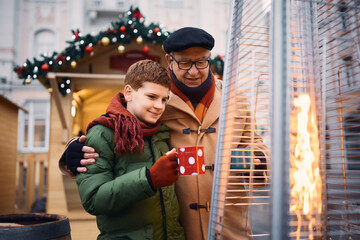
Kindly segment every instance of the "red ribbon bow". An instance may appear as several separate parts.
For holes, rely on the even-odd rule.
[[[138,19],[143,18],[143,16],[140,12],[139,10],[133,10],[132,12],[132,16],[133,18],[137,18]]]

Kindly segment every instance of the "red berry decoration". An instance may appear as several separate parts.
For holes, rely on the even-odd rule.
[[[19,77],[26,68],[25,66],[21,66],[23,67],[19,67],[15,68],[16,71],[17,73]]]
[[[143,49],[143,53],[147,54],[149,51],[150,50],[148,46],[144,46]]]
[[[156,29],[155,27],[153,31],[156,35],[160,30],[160,29],[156,27]]]
[[[78,30],[75,32],[73,29],[72,31],[74,40],[77,41],[79,40],[80,35],[80,31]]]
[[[106,30],[106,33],[109,34],[114,33],[115,34],[118,32],[114,29],[110,29]]]
[[[42,72],[48,72],[49,70],[49,65],[45,63],[45,65],[44,63],[41,67]]]
[[[60,56],[59,54],[56,60],[57,63],[61,62],[59,61],[64,62],[65,61],[65,57],[60,54]]]
[[[132,18],[137,18],[138,19],[143,18],[143,16],[138,9],[136,9],[132,11]]]
[[[118,29],[123,33],[126,31],[126,27],[124,26],[122,26]]]
[[[88,46],[85,47],[85,52],[87,53],[91,53],[93,51],[93,47],[88,45]]]

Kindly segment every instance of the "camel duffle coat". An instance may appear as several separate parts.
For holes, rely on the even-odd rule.
[[[209,218],[213,177],[213,165],[215,161],[219,118],[222,81],[216,79],[216,86],[214,98],[206,113],[202,123],[200,122],[190,107],[179,97],[171,92],[170,97],[163,115],[160,120],[170,128],[170,140],[169,144],[170,148],[197,145],[204,147],[204,159],[206,167],[205,175],[180,176],[175,186],[175,190],[177,195],[180,206],[180,221],[185,231],[186,239],[207,239],[209,222]],[[237,222],[236,229],[241,231],[246,235],[251,233],[251,228],[249,222],[247,205],[237,208],[230,217]],[[245,117],[239,120],[239,141],[244,143],[243,147],[247,147],[246,140],[249,144],[250,129],[246,123],[251,118]],[[249,112],[246,98],[243,98],[242,110]],[[243,199],[246,199],[246,191],[242,192]],[[261,142],[261,138],[257,136],[257,141]],[[258,149],[265,149],[265,146]]]

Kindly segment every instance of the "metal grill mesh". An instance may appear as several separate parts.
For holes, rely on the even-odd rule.
[[[327,235],[333,239],[355,239],[360,238],[360,118],[360,100],[359,96],[360,88],[360,54],[359,50],[360,28],[360,6],[358,1],[337,1],[329,3],[325,2],[316,4],[317,17],[319,33],[318,45],[321,65],[319,66],[321,79],[323,112],[322,125],[325,133],[323,137],[323,157],[326,163],[327,231]]]
[[[241,169],[241,163],[232,163],[230,168],[231,159],[236,159],[238,152],[245,148],[248,152],[250,161],[254,161],[259,135],[267,146],[270,146],[270,94],[269,37],[270,27],[269,23],[270,13],[270,1],[265,5],[260,1],[236,1],[233,10],[233,24],[231,29],[230,44],[227,56],[226,75],[229,81],[224,81],[223,96],[226,100],[223,105],[224,115],[221,115],[220,124],[224,132],[219,131],[219,137],[223,140],[218,145],[218,157],[222,161],[217,161],[215,168],[220,170],[215,172],[215,177],[219,180],[214,182],[213,191],[217,203],[213,209],[213,215],[210,220],[214,225],[212,236],[224,239],[246,239],[250,236],[268,236],[270,232],[269,203],[270,205],[269,185],[264,186],[264,176],[258,176],[253,164],[247,169]],[[269,149],[262,149],[266,156],[270,158]],[[270,171],[270,161],[265,166]],[[252,224],[252,233],[247,227]]]

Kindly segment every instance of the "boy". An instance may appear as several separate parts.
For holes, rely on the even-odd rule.
[[[108,106],[105,114],[94,120],[87,126],[87,137],[86,144],[96,149],[100,156],[93,165],[89,166],[87,172],[77,175],[76,179],[82,203],[86,211],[97,216],[97,224],[100,231],[99,239],[184,239],[184,233],[179,221],[179,207],[173,184],[178,178],[177,156],[174,149],[170,151],[167,142],[169,135],[169,129],[158,120],[165,109],[165,104],[168,98],[171,85],[171,81],[166,70],[159,64],[150,60],[144,60],[135,63],[129,68],[125,78],[124,94],[120,93],[116,94]]]

